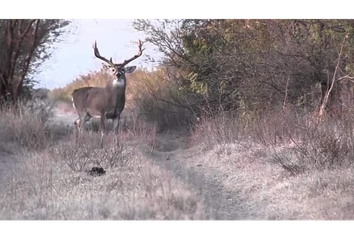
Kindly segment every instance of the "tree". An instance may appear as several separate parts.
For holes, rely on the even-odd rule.
[[[174,79],[181,87],[184,92],[193,94],[197,100],[195,106],[202,110],[205,105],[214,113],[220,111],[261,112],[267,110],[276,110],[290,104],[303,110],[312,111],[317,110],[323,101],[330,111],[336,111],[341,108],[344,95],[351,95],[354,64],[352,54],[354,46],[354,20],[269,20],[203,19],[201,20],[185,20],[151,21],[141,20],[135,21],[135,28],[145,32],[148,36],[146,40],[158,46],[159,50],[165,54],[165,58],[162,64],[173,68],[176,73]],[[341,79],[332,89],[330,96],[326,95],[328,87],[332,86],[331,82],[334,75],[336,79]],[[339,63],[338,54],[344,36],[348,36],[348,40],[342,51]]]
[[[0,103],[11,101],[12,102],[19,100],[25,89],[28,89],[33,85],[34,81],[32,78],[33,74],[37,72],[40,65],[51,56],[50,48],[53,43],[59,41],[59,38],[65,31],[64,27],[68,25],[70,21],[62,20],[54,20],[15,19],[11,20],[0,20]]]

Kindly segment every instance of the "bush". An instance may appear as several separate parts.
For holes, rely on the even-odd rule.
[[[128,89],[127,100],[128,110],[137,112],[135,113],[144,120],[150,123],[156,123],[159,131],[162,131],[168,129],[177,129],[188,124],[193,116],[190,108],[185,102],[185,98],[179,90],[177,85],[171,81],[170,81],[165,68],[161,68],[154,71],[150,72],[140,70],[135,72],[132,77]]]
[[[44,104],[39,104],[35,102],[30,101],[26,103],[19,103],[15,105],[10,105],[6,106],[1,109],[0,124],[1,125],[0,132],[0,138],[2,141],[15,143],[27,149],[41,149],[45,148],[50,141],[47,140],[52,138],[51,133],[47,127],[47,123],[52,115],[51,109],[48,105]]]
[[[63,142],[59,143],[56,147],[53,148],[53,155],[59,156],[58,158],[65,162],[74,172],[79,172],[86,171],[90,168],[95,167],[103,167],[104,169],[118,167],[122,167],[128,165],[131,159],[131,153],[127,150],[127,146],[121,137],[117,137],[112,134],[104,136],[104,140],[103,142],[100,134],[94,133],[82,132],[76,139],[73,135],[71,141]]]
[[[203,144],[206,149],[228,145],[226,144],[239,144],[243,145],[256,144],[271,153],[271,157],[275,163],[279,164],[285,169],[293,174],[295,174],[313,169],[319,170],[324,169],[340,167],[348,167],[353,164],[354,154],[352,150],[354,147],[354,134],[352,121],[352,117],[348,116],[340,119],[328,116],[321,122],[317,122],[311,115],[303,113],[297,113],[295,109],[289,109],[265,115],[257,116],[250,119],[246,119],[241,116],[235,116],[224,113],[211,117],[202,118],[193,130],[192,141],[193,145]]]

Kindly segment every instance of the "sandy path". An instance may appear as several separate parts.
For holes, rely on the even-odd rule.
[[[238,193],[234,191],[229,191],[223,187],[223,178],[222,173],[215,171],[212,177],[206,175],[204,172],[203,166],[199,163],[201,158],[203,158],[203,152],[195,148],[187,149],[187,139],[186,135],[175,133],[170,134],[166,133],[157,135],[157,143],[156,150],[152,152],[146,151],[144,152],[154,159],[158,165],[173,173],[174,176],[179,179],[193,190],[197,192],[198,197],[207,205],[206,213],[208,219],[228,220],[249,219],[256,219],[258,216],[252,216],[250,211],[244,206],[248,206],[238,198]]]
[[[195,148],[188,148],[188,136],[184,133],[173,132],[169,133],[157,134],[156,147],[152,152],[142,146],[142,151],[156,162],[157,165],[171,172],[173,176],[195,191],[200,199],[207,206],[206,213],[207,219],[221,219],[225,220],[248,219],[255,219],[256,217],[250,215],[248,210],[244,208],[245,204],[238,197],[237,192],[231,191],[224,188],[222,181],[223,177],[221,172],[215,172],[212,177],[206,175],[200,162],[203,157],[203,152]],[[73,122],[78,116],[73,112],[62,111],[61,109],[54,109],[54,117],[51,121],[55,124],[62,124],[73,127]],[[14,166],[15,161],[15,157],[9,153],[0,150],[0,180],[6,176],[6,172]]]
[[[6,180],[8,175],[8,173],[12,172],[14,164],[15,164],[17,160],[16,159],[14,156],[6,152],[0,150],[0,188],[2,183],[7,182],[3,180]]]

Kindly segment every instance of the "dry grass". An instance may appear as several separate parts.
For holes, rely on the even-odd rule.
[[[288,171],[294,174],[310,170],[320,170],[339,167],[349,167],[353,165],[354,156],[352,150],[354,147],[354,132],[353,118],[348,116],[341,119],[336,119],[328,116],[321,122],[308,121],[308,117],[303,115],[297,114],[293,111],[288,110],[276,113],[260,116],[250,121],[224,114],[218,115],[214,117],[202,119],[195,128],[191,139],[194,146],[199,145],[203,145],[205,149],[209,149],[235,143],[246,146],[258,145],[271,152],[274,161]]]
[[[124,118],[120,120],[120,123],[118,133],[122,141],[137,145],[138,144],[143,144],[147,143],[152,149],[155,145],[155,141],[157,129],[157,124],[147,122],[140,118],[134,113],[128,111],[124,111]],[[95,134],[100,133],[100,120],[92,118],[89,122],[85,123],[85,130],[87,130],[85,134]],[[113,133],[113,121],[106,121],[106,128],[108,135]],[[111,136],[107,138],[109,139],[113,137]]]
[[[81,171],[75,171],[63,160],[60,153],[41,152],[43,153],[29,153],[20,157],[18,166],[13,169],[11,175],[8,179],[6,189],[2,191],[0,215],[2,219],[126,219],[199,219],[203,218],[202,205],[197,200],[193,193],[184,187],[165,172],[154,165],[149,159],[136,155],[130,159],[129,163],[122,166],[105,168],[106,174],[102,176],[90,176],[86,171],[90,168],[85,168]],[[97,160],[101,157],[97,156]]]
[[[240,142],[245,142],[245,138],[243,125],[237,117],[226,115],[228,114],[221,114],[216,116],[210,117],[202,117],[198,123],[193,130],[193,133],[191,137],[191,143],[193,146],[202,145],[206,149],[210,149],[218,145],[223,145],[231,143]]]
[[[16,153],[16,158],[12,164],[8,164],[1,178],[0,205],[0,219],[208,219],[223,216],[236,216],[240,219],[354,219],[354,178],[352,162],[353,136],[350,118],[338,119],[328,118],[319,125],[310,124],[291,112],[256,119],[252,122],[239,120],[225,116],[219,116],[209,119],[202,119],[192,135],[193,148],[186,149],[184,133],[179,131],[166,133],[163,138],[156,139],[157,125],[148,123],[132,114],[120,129],[118,137],[111,133],[105,135],[102,145],[100,133],[92,131],[83,132],[79,137],[61,126],[49,124],[41,118],[25,109],[19,112],[10,110],[3,111],[0,118],[1,128],[0,151]],[[101,176],[91,175],[90,171],[94,167],[101,167],[107,172]],[[229,215],[228,210],[236,211]],[[221,201],[213,204],[214,200]],[[199,175],[194,177],[189,174]]]
[[[232,199],[236,197],[238,205],[236,214],[239,219],[280,220],[335,220],[354,219],[354,181],[353,168],[338,168],[319,171],[314,169],[294,176],[280,165],[274,162],[272,153],[259,145],[245,147],[238,144],[218,145],[207,151],[200,146],[189,150],[192,151],[179,157],[182,165],[189,169],[196,169],[204,174],[207,179],[214,179],[219,183],[218,188],[224,189],[224,192],[233,192]]]
[[[61,131],[59,126],[46,128],[34,115],[16,114],[7,110],[6,115],[2,115],[1,122],[8,124],[1,130],[10,132],[16,137],[6,138],[4,134],[2,141],[11,140],[16,150],[16,161],[9,165],[1,180],[0,203],[0,219],[120,219],[124,220],[137,219],[205,219],[202,201],[198,200],[194,192],[172,177],[170,173],[165,171],[154,164],[153,160],[140,154],[138,148],[142,144],[146,144],[149,148],[153,147],[156,129],[136,120],[133,125],[121,130],[118,137],[110,133],[104,136],[102,146],[100,133],[90,131],[84,132],[78,137],[62,129],[65,133],[58,138],[57,134]],[[107,172],[101,176],[92,175],[88,172],[94,167],[101,167]],[[29,140],[24,142],[25,137]]]
[[[144,71],[135,71],[133,75],[131,75],[127,92],[127,109],[136,109],[137,114],[147,122],[156,124],[159,132],[166,130],[179,129],[186,126],[186,125],[191,119],[191,112],[185,100],[186,96],[185,97],[178,87],[168,76],[167,70],[163,68],[160,68],[152,72]]]
[[[225,115],[202,120],[195,130],[192,137],[195,152],[199,151],[201,155],[183,160],[185,165],[192,168],[196,165],[200,166],[209,178],[217,177],[227,191],[236,191],[245,211],[244,219],[354,219],[354,202],[353,147],[354,133],[352,129],[351,118],[335,119],[328,117],[322,122],[318,124],[306,121],[305,118],[296,115],[292,112],[280,112],[282,113],[265,116],[247,124],[236,119],[228,119]]]
[[[103,167],[104,169],[108,168],[121,167],[128,165],[132,157],[131,149],[128,150],[125,142],[121,136],[117,137],[112,134],[104,136],[103,141],[101,141],[100,135],[96,133],[89,133],[83,132],[78,138],[72,135],[70,140],[61,142],[51,149],[52,155],[58,155],[61,160],[62,161],[75,172],[80,172],[95,167]]]
[[[36,104],[35,102],[29,102],[25,104],[21,103],[17,104],[16,106],[12,105],[7,106],[0,110],[0,142],[2,142],[14,144],[26,149],[42,149],[47,147],[50,142],[49,140],[52,138],[51,134],[47,126],[48,121],[51,116],[51,112],[49,106]]]

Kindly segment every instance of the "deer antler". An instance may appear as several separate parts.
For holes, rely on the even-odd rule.
[[[143,52],[145,49],[146,48],[142,49],[142,46],[143,44],[141,40],[139,40],[138,43],[138,47],[139,49],[138,54],[129,59],[125,60],[124,61],[121,65],[123,66],[127,65],[127,64],[141,56]]]
[[[114,66],[114,64],[112,60],[112,58],[110,58],[110,60],[107,59],[101,56],[97,47],[97,43],[95,40],[95,43],[93,47],[94,49],[94,55],[98,58],[105,62],[111,66]]]

